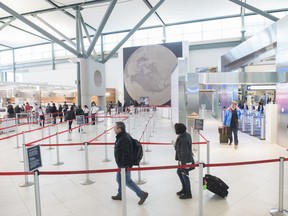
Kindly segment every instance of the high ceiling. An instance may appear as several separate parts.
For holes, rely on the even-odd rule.
[[[94,35],[102,21],[112,0],[14,0],[1,0],[0,5],[0,50],[44,43],[51,41],[51,37],[39,32],[39,28],[49,33],[58,39],[63,40],[65,36],[69,38],[76,38],[76,24],[75,20],[76,14],[75,6],[81,6],[81,14],[86,25],[90,35]],[[118,0],[101,33],[106,33],[131,30],[150,10],[151,6],[153,7],[161,1],[164,1],[156,11],[156,13],[149,17],[141,27],[159,26],[190,22],[205,19],[212,19],[222,17],[240,15],[240,11],[241,6],[229,0],[131,0]],[[273,11],[288,11],[288,0],[246,0],[246,4],[254,7],[262,11],[272,12]],[[23,15],[25,21],[14,18],[15,14]],[[38,31],[28,25],[29,21],[39,27]],[[245,13],[254,13],[253,11],[246,9]],[[82,34],[85,35],[84,29]]]

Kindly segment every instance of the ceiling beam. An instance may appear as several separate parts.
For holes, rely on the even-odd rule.
[[[43,13],[59,11],[62,11],[66,9],[70,9],[79,6],[85,6],[97,4],[103,3],[110,2],[110,0],[91,0],[93,1],[86,2],[86,1],[84,2],[73,4],[62,6],[61,6],[54,8],[49,8],[40,10],[32,11],[26,13],[20,14],[23,16],[30,15],[32,13],[38,14]],[[7,16],[5,17],[1,17],[0,20],[3,20],[11,17],[12,16]]]
[[[117,51],[129,38],[129,37],[133,35],[146,20],[162,5],[165,0],[161,0],[142,18],[136,25],[116,46],[106,57],[104,60],[102,60],[104,63],[108,61]]]
[[[254,12],[267,18],[273,21],[275,21],[275,22],[279,20],[278,18],[264,11],[250,5],[246,3],[242,2],[238,0],[228,0],[243,7]]]
[[[16,19],[15,17],[11,17],[7,22],[3,23],[4,24],[0,27],[0,31],[3,29]]]
[[[163,26],[167,26],[166,25],[160,15],[155,11],[156,12],[154,12],[157,17],[162,24]],[[143,0],[144,2],[150,10],[153,8],[153,7],[148,0]]]
[[[23,22],[29,26],[42,34],[53,41],[58,44],[78,57],[81,57],[81,54],[76,50],[72,48],[66,44],[65,43],[54,36],[46,31],[35,24],[27,19],[23,16],[19,14],[15,11],[10,8],[4,4],[0,2],[0,8],[1,8],[8,13],[12,15],[16,18]]]
[[[100,35],[101,35],[104,28],[114,8],[117,2],[117,0],[112,0],[107,9],[106,12],[103,17],[96,33],[93,38],[91,43],[85,55],[86,58],[88,58],[93,50],[97,41],[98,40]]]
[[[59,35],[68,42],[75,47],[76,47],[76,43],[75,43],[69,38],[61,32],[59,31],[44,20],[38,16],[36,15],[38,14],[31,14],[32,16],[33,17],[38,20],[42,23],[48,27],[52,30]]]
[[[75,16],[65,10],[65,8],[62,8],[61,11],[67,15],[75,20],[76,19]],[[45,0],[56,8],[59,9],[62,7],[60,6],[59,6],[50,0]],[[85,4],[83,3],[79,4],[76,5],[70,7],[74,8],[77,7],[81,7]],[[90,25],[86,23],[84,24],[93,30],[95,31],[97,30]],[[94,2],[93,4],[95,4]],[[69,9],[68,7],[67,9]]]

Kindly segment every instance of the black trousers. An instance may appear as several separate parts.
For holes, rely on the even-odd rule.
[[[232,143],[233,141],[233,137],[234,135],[234,144],[237,145],[238,145],[238,123],[234,124],[231,124],[229,128],[228,129],[228,138],[230,139],[230,143]],[[232,135],[233,132],[233,136]]]

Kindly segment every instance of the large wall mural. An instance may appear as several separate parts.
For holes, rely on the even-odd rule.
[[[182,57],[182,42],[175,43],[167,43],[159,45],[153,45],[137,47],[123,48],[124,82],[124,99],[127,104],[134,101],[142,102],[141,99],[146,98],[150,105],[170,105],[171,97],[171,75],[177,66],[177,58]]]

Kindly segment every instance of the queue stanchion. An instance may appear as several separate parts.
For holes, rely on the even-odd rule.
[[[106,115],[104,117],[105,121],[104,119],[104,125],[106,129],[107,126],[107,119],[108,121],[107,116],[107,112]]]
[[[70,128],[67,134],[67,140],[65,141],[72,141],[71,135],[72,131],[72,129],[70,133]],[[67,122],[69,125],[69,120]]]
[[[207,141],[207,145],[206,143],[207,147],[207,164],[210,164],[210,141]],[[210,174],[210,168],[211,167],[207,166],[207,174]]]
[[[50,145],[51,143],[51,127],[49,124],[48,129],[49,143]],[[46,150],[50,150],[54,149],[54,147],[53,149],[51,145],[48,146],[50,147]]]
[[[89,169],[89,161],[88,146],[88,142],[84,142],[85,154],[85,165],[87,172]],[[95,180],[90,179],[89,174],[88,172],[86,175],[86,179],[81,182],[82,185],[89,185],[95,183]]]
[[[44,137],[44,127],[43,129],[42,127],[41,132],[42,140]]]
[[[64,163],[65,162],[60,162],[59,146],[58,143],[59,145],[59,135],[57,131],[56,134],[56,144],[57,144],[56,148],[57,158],[57,162],[53,165],[56,166],[63,165]]]
[[[146,142],[150,142],[150,137],[148,133],[147,134],[147,129],[145,132],[146,138]],[[146,148],[145,152],[150,152],[153,150],[149,149],[149,146],[150,145],[146,144]]]
[[[105,162],[109,162],[112,160],[108,159],[108,153],[107,138],[107,130],[104,131],[105,135],[105,159],[101,161]]]
[[[203,216],[203,173],[204,163],[200,162],[202,163],[199,163],[199,190],[198,206],[199,216]]]
[[[41,216],[41,208],[40,193],[39,177],[39,170],[35,170],[34,173],[34,182],[35,182],[34,186],[35,198],[36,212],[36,216]]]
[[[261,129],[260,138],[261,140],[265,140],[265,116],[263,115],[259,118],[261,118]]]
[[[26,160],[27,156],[26,148],[25,143],[25,133],[23,130],[22,135],[23,142],[22,146],[23,154],[24,170],[26,173],[28,170],[28,165]],[[34,184],[33,182],[29,182],[28,175],[26,175],[24,177],[25,179],[24,183],[19,185],[21,187],[28,187],[33,185]]]
[[[138,185],[141,185],[146,183],[147,181],[147,180],[142,178],[141,175],[141,170],[138,170],[138,179],[134,182]],[[140,168],[139,164],[138,167]]]
[[[122,216],[127,216],[127,206],[126,191],[126,172],[125,168],[121,168],[121,172],[120,170],[121,176],[121,190],[122,206]]]
[[[82,136],[81,129],[80,128],[82,127],[79,127],[80,131],[80,141],[82,141]],[[77,151],[84,151],[84,149],[82,145],[80,145],[80,149]]]
[[[16,125],[16,135],[17,133],[16,140],[16,149],[20,148],[19,143],[19,135],[18,134],[19,130],[18,123]],[[17,118],[17,120],[18,120],[18,119]]]
[[[283,209],[284,190],[284,165],[285,159],[284,157],[280,157],[279,166],[279,196],[278,205],[278,209],[272,209],[270,210],[270,214],[276,216],[286,216],[288,215],[288,211]]]
[[[149,161],[146,161],[146,153],[145,152],[147,151],[143,151],[143,159],[141,163],[139,164],[144,165],[148,165],[149,163]],[[145,141],[144,138],[146,136],[143,136],[143,141]],[[147,143],[146,146],[147,148]],[[143,133],[145,133],[144,131]]]

